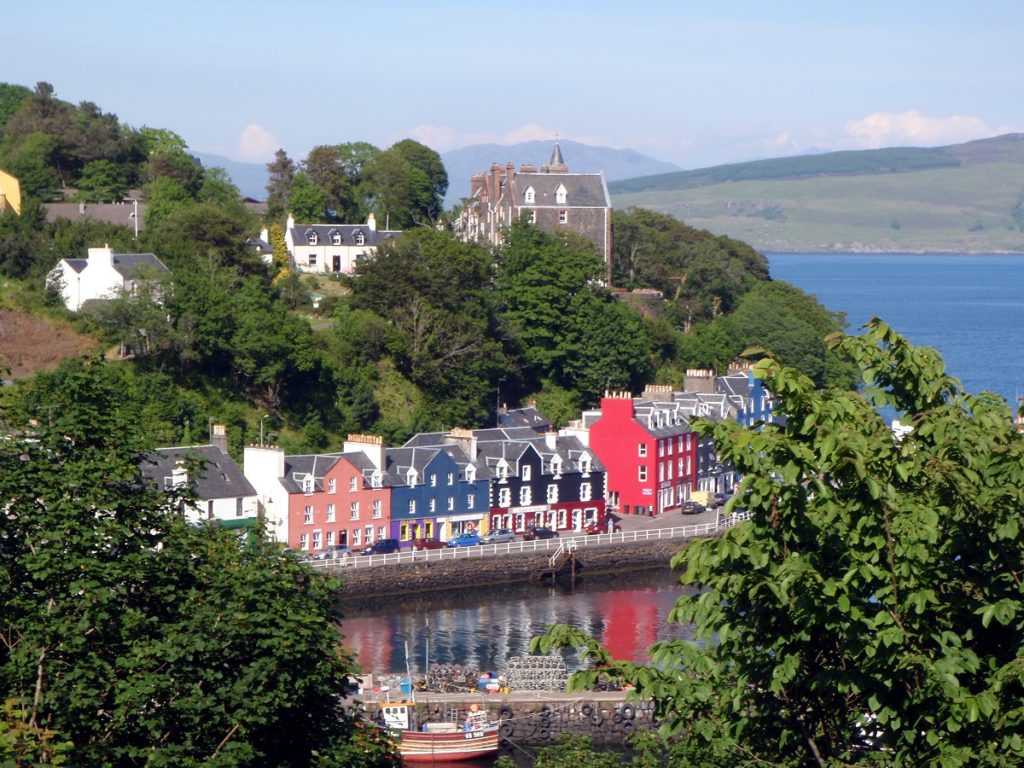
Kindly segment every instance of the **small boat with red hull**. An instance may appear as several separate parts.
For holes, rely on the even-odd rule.
[[[380,703],[379,721],[397,735],[399,751],[406,763],[455,762],[489,757],[497,754],[499,743],[499,724],[488,720],[487,713],[479,708],[477,704],[472,704],[462,723],[456,722],[425,723],[420,730],[415,727],[415,703],[406,701]]]

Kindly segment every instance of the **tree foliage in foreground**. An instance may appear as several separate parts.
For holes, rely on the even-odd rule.
[[[182,499],[140,481],[141,450],[137,430],[115,405],[120,394],[106,366],[97,362],[72,374],[42,408],[23,400],[0,414],[7,436],[0,444],[0,688],[7,698],[0,735],[0,751],[26,746],[34,762],[105,766],[395,766],[389,745],[379,743],[342,704],[347,676],[354,670],[352,660],[340,645],[332,611],[332,586],[276,547],[256,540],[246,543],[224,529],[188,526],[175,510]]]
[[[1024,765],[1024,526],[1024,444],[1002,399],[992,394],[968,395],[946,372],[935,350],[913,347],[877,319],[862,336],[835,340],[837,350],[860,368],[867,384],[867,399],[854,392],[816,390],[808,378],[769,359],[756,366],[788,422],[751,431],[723,423],[701,427],[745,478],[738,502],[752,517],[720,538],[696,542],[674,558],[683,584],[700,588],[680,598],[670,619],[695,628],[695,640],[672,640],[653,646],[650,666],[618,662],[577,630],[557,625],[534,645],[585,645],[596,667],[573,678],[576,689],[586,688],[598,674],[613,674],[635,683],[637,695],[653,697],[665,734],[675,736],[673,764],[711,766]],[[897,440],[873,406],[890,405],[913,431]]]

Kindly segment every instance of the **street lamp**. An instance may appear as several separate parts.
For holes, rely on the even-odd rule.
[[[269,414],[263,414],[260,419],[260,446],[263,447],[264,445],[264,419],[268,418]]]

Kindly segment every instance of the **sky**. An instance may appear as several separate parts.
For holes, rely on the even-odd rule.
[[[169,129],[181,135],[193,150],[263,164],[281,147],[296,161],[317,145],[366,140],[382,148],[411,137],[441,152],[473,144],[561,138],[635,151],[688,168],[813,152],[893,146],[936,146],[1024,130],[1020,48],[1024,27],[1024,3],[1019,0],[900,0],[731,2],[724,0],[446,2],[421,0],[247,2],[175,0],[165,3],[39,0],[9,3],[0,16],[0,81],[28,86],[49,81],[59,98],[72,102],[91,101],[130,125]]]

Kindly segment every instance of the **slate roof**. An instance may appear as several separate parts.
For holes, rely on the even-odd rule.
[[[577,208],[584,207],[607,208],[611,205],[603,174],[549,173],[520,173],[516,175],[513,183],[515,205],[536,208],[544,207]],[[556,189],[563,184],[566,190],[566,198],[564,203],[556,203]],[[525,197],[526,189],[533,187],[535,194],[534,202],[527,203]]]
[[[365,239],[362,245],[372,247],[401,233],[401,231],[371,229],[366,223],[360,224],[297,224],[290,229],[292,243],[296,246],[309,246],[308,238],[311,233],[317,234],[317,247],[333,245],[333,234],[340,234],[340,246],[357,246],[356,235],[361,232]]]
[[[112,256],[112,267],[126,279],[133,279],[145,276],[149,273],[166,273],[170,270],[152,253],[119,254],[115,252]]]
[[[75,259],[65,259],[64,262],[69,265],[69,267],[79,274],[85,269],[88,264],[88,259]]]
[[[527,427],[542,434],[546,432],[551,426],[552,422],[544,416],[533,406],[505,411],[498,414],[498,427]]]
[[[169,488],[170,479],[179,459],[193,459],[206,465],[201,473],[197,475],[190,472],[189,479],[198,498],[203,499],[221,499],[256,496],[256,491],[233,459],[219,448],[212,445],[160,448],[146,456],[142,468],[143,473],[162,489]]]
[[[289,494],[304,493],[303,481],[308,477],[313,477],[313,493],[325,490],[324,477],[342,459],[348,461],[363,477],[368,486],[376,469],[372,461],[361,451],[318,454],[285,455],[285,473],[280,482]],[[388,485],[386,474],[382,472],[381,479],[381,487]]]

